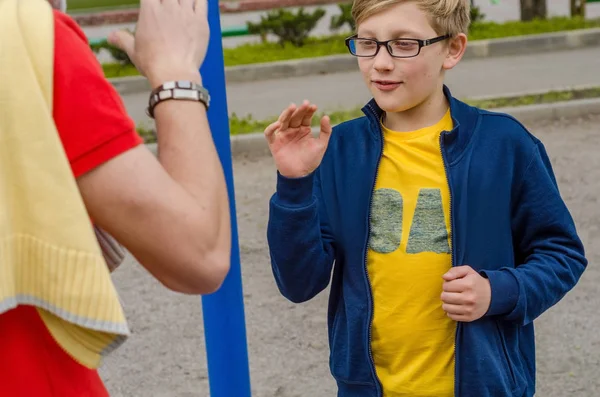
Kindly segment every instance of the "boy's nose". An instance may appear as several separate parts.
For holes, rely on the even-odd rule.
[[[376,70],[381,71],[388,71],[394,69],[394,61],[393,57],[389,54],[388,49],[383,45],[375,56],[373,66]]]

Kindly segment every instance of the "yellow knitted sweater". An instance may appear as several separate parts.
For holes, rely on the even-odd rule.
[[[57,342],[77,361],[90,368],[98,368],[103,356],[121,344],[129,334],[124,314],[60,140],[52,117],[53,83],[54,31],[52,10],[46,0],[0,0],[0,315],[20,304],[34,305]]]

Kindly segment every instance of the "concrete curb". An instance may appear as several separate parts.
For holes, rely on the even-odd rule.
[[[108,79],[120,95],[133,94],[141,94],[146,93],[149,95],[152,90],[149,81],[145,77],[139,76],[132,76],[130,77],[126,77],[112,78]]]
[[[535,35],[519,36],[497,39],[476,41],[470,44],[471,49],[469,53],[469,44],[465,55],[466,59],[471,58],[528,54],[551,52],[595,46],[600,46],[600,28],[592,28]]]
[[[124,95],[128,94],[145,93],[151,93],[151,88],[149,82],[145,77],[139,76],[134,76],[130,77],[111,78],[107,80],[112,84],[119,94]]]
[[[493,109],[493,111],[509,114],[525,124],[541,120],[554,120],[566,118],[578,118],[593,114],[600,114],[600,98],[583,99],[544,104],[540,104],[512,107],[501,108]]]
[[[596,90],[600,88],[600,84],[580,84],[578,85],[566,85],[560,86],[556,85],[551,89],[536,90],[524,91],[510,92],[499,95],[492,96],[490,95],[470,96],[465,100],[472,101],[484,101],[505,99],[512,98],[517,98],[529,96],[536,96],[545,95],[553,93],[570,91],[571,92],[579,92],[583,91]]]
[[[226,67],[226,79],[227,83],[240,83],[264,80],[281,79],[314,75],[352,71],[358,70],[357,59],[348,54],[339,54],[330,56],[273,62]]]
[[[535,35],[520,36],[508,38],[487,40],[480,40],[469,43],[467,50],[463,59],[469,59],[550,52],[595,46],[600,47],[600,28],[594,28]],[[349,55],[340,54],[331,56],[245,65],[230,67],[226,67],[226,83],[239,83],[273,79],[278,79],[341,72],[357,71],[357,62],[355,58]],[[150,88],[142,76],[109,79],[121,93],[147,92]]]
[[[600,114],[600,98],[585,99],[559,102],[547,104],[541,104],[491,109],[495,112],[509,114],[525,124],[541,120],[554,120],[564,118],[573,118],[582,117],[592,114]],[[255,156],[266,155],[269,151],[263,133],[253,133],[251,134],[238,135],[230,137],[232,157],[245,156]],[[157,144],[147,144],[147,146],[152,152],[156,154]],[[315,127],[312,132],[317,135],[319,128]]]

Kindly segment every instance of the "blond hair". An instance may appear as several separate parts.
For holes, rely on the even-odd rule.
[[[470,23],[470,5],[469,0],[414,0],[419,7],[421,9],[428,14],[432,26],[436,32],[441,35],[449,34],[452,36],[462,33],[466,34]],[[403,2],[409,1],[413,0],[354,0],[352,8],[352,15],[356,23],[356,26],[360,25],[363,21],[371,16]]]

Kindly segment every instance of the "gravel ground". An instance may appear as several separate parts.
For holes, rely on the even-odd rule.
[[[269,196],[274,192],[275,172],[271,157],[235,158],[234,166],[247,328],[253,396],[266,397],[320,397],[335,396],[335,385],[329,373],[326,322],[326,291],[306,304],[293,305],[278,294],[271,272],[265,238]],[[537,320],[538,397],[592,397],[600,387],[600,321],[598,287],[600,271],[596,265],[600,259],[600,244],[595,244],[595,238],[600,237],[600,210],[598,203],[600,188],[600,115],[581,119],[534,123],[528,126],[533,133],[543,140],[550,154],[562,193],[576,220],[580,234],[586,246],[590,266],[575,289],[563,300]],[[137,264],[131,261],[117,271],[114,278],[125,304],[133,335],[123,347],[107,359],[101,373],[113,397],[145,396],[170,397],[209,396],[200,298],[183,296],[166,291]]]

